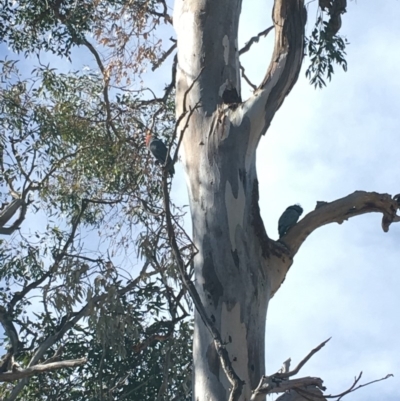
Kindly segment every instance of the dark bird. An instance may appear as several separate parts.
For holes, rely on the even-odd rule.
[[[303,212],[303,210],[301,206],[296,204],[296,205],[289,206],[284,212],[279,219],[278,223],[278,227],[279,237],[285,236],[291,227],[292,227],[296,224],[299,218]]]
[[[168,155],[168,160],[167,164],[169,167],[169,172],[172,178],[175,172],[172,162],[171,158],[168,154],[168,149],[167,148],[163,141],[153,136],[149,133],[147,133],[146,138],[146,146],[150,151],[159,163],[164,166],[167,156]]]

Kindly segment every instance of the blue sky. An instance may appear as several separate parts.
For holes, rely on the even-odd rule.
[[[303,71],[297,84],[278,112],[267,134],[262,138],[258,151],[258,166],[262,213],[268,233],[273,238],[277,238],[277,220],[288,205],[300,202],[306,213],[314,209],[316,200],[331,201],[357,190],[366,190],[395,194],[400,193],[400,160],[399,156],[400,88],[399,70],[400,60],[400,1],[378,2],[349,0],[348,13],[344,15],[341,33],[349,40],[347,74],[338,67],[331,83],[324,90],[316,90],[307,82]],[[348,401],[400,400],[400,322],[398,318],[400,307],[400,224],[392,225],[388,233],[383,233],[380,225],[381,215],[369,214],[344,223],[326,226],[312,234],[298,253],[283,285],[270,303],[267,321],[267,374],[276,371],[287,358],[291,357],[294,365],[319,343],[332,336],[332,340],[302,369],[301,376],[321,376],[330,393],[339,393],[351,385],[353,378],[363,371],[363,382],[380,378],[391,372],[395,377],[360,390],[346,397]],[[252,0],[244,3],[240,37],[241,44],[270,25],[271,1]],[[273,32],[242,59],[247,73],[256,84],[261,81],[269,62]],[[174,184],[174,198],[183,204],[188,202],[182,170],[179,165]],[[310,11],[309,28],[313,25],[315,12]],[[169,66],[159,72],[169,78]],[[162,88],[165,80],[160,78],[155,84]],[[32,69],[32,60],[25,65]]]

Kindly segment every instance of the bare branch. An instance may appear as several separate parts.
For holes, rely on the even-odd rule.
[[[175,43],[166,51],[165,51],[159,59],[153,63],[152,71],[153,71],[160,67],[160,66],[168,57],[176,48],[177,46],[176,40]]]
[[[275,400],[277,401],[327,401],[325,397],[323,396],[323,392],[317,387],[313,386],[309,386],[304,389],[298,388],[294,390],[290,390],[282,395]]]
[[[336,401],[340,401],[344,396],[349,394],[359,389],[375,383],[389,379],[390,377],[394,377],[394,375],[393,374],[389,374],[382,378],[371,381],[364,384],[359,385],[356,387],[357,384],[360,380],[362,376],[362,372],[360,372],[359,377],[355,378],[354,382],[351,387],[347,390],[339,394],[335,395],[325,395],[325,398],[338,398],[338,400]]]
[[[279,372],[274,375],[275,377],[280,378],[285,378],[293,376],[297,374],[298,374],[301,369],[311,358],[314,355],[318,352],[325,346],[327,342],[329,342],[331,338],[329,338],[323,342],[315,348],[312,350],[310,352],[297,366],[294,370],[286,372],[280,373]]]
[[[80,358],[82,359],[69,360],[37,365],[24,369],[15,369],[11,372],[1,373],[0,376],[0,382],[9,382],[22,379],[25,379],[32,376],[60,369],[74,367],[82,365],[87,362],[87,358]]]
[[[399,208],[399,195],[393,196],[386,194],[381,194],[374,192],[357,191],[345,197],[329,203],[325,203],[321,205],[313,211],[309,213],[284,236],[281,241],[285,243],[289,248],[292,256],[296,254],[302,244],[311,233],[318,228],[327,224],[334,223],[340,224],[352,217],[373,212],[378,212],[383,214],[382,221],[382,228],[384,232],[387,232],[391,223],[400,221],[400,217],[396,213]]]
[[[245,80],[248,85],[252,87],[252,88],[254,92],[257,88],[257,86],[252,83],[247,76],[246,76],[244,67],[241,65],[240,64],[240,68],[242,75],[242,76]]]
[[[177,55],[175,54],[172,67],[172,75],[170,84],[165,88],[164,95],[162,99],[160,100],[164,103],[166,102],[172,91],[175,88],[176,84],[176,80],[177,60]]]
[[[314,355],[323,348],[330,339],[330,337],[308,353],[306,357],[299,363],[295,369],[291,371],[287,371],[284,369],[270,376],[263,376],[258,386],[254,391],[250,401],[263,400],[265,394],[285,392],[291,390],[296,390],[300,388],[305,388],[310,385],[314,390],[315,388],[325,390],[325,389],[322,385],[323,381],[319,378],[314,378],[308,377],[292,380],[287,380],[288,378],[297,374],[301,369],[311,358]],[[286,361],[284,366],[289,366],[289,361]]]
[[[259,401],[264,400],[266,394],[277,393],[281,393],[292,390],[303,389],[309,386],[316,387],[322,390],[325,390],[322,379],[315,377],[306,377],[297,379],[289,380],[280,380],[275,377],[275,375],[270,376],[263,376],[257,388],[253,393],[249,401]]]
[[[362,377],[362,371],[348,390],[336,395],[326,395],[322,393],[327,389],[323,385],[322,379],[314,377],[307,377],[290,380],[288,378],[298,373],[303,366],[310,360],[312,356],[322,349],[330,339],[329,338],[314,349],[300,362],[294,370],[290,371],[286,371],[285,367],[289,366],[290,359],[284,363],[284,369],[270,376],[263,376],[259,384],[252,394],[250,401],[261,401],[265,399],[265,395],[273,393],[286,393],[276,401],[325,401],[329,398],[334,398],[339,400],[346,395],[358,389],[377,382],[388,379],[394,375],[389,374],[385,377],[356,387]]]
[[[255,43],[257,43],[262,36],[267,36],[270,31],[274,28],[274,26],[270,26],[270,27],[259,33],[255,36],[250,39],[242,49],[240,49],[239,54],[240,55],[241,55],[250,50],[251,46]]]

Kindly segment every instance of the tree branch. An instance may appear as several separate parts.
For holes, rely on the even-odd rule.
[[[310,386],[303,389],[298,388],[294,390],[290,390],[282,395],[275,400],[277,401],[328,401],[324,396],[322,391],[318,388],[314,386]]]
[[[250,50],[250,49],[253,44],[258,42],[262,35],[263,37],[267,36],[270,31],[274,28],[274,26],[270,26],[270,27],[259,33],[255,36],[251,38],[239,52],[239,55],[241,55]]]
[[[271,376],[263,376],[259,385],[252,395],[249,401],[259,401],[264,400],[266,394],[277,393],[283,393],[287,391],[299,389],[304,389],[309,386],[316,387],[322,390],[325,390],[322,379],[315,377],[305,377],[297,379],[289,380],[281,380],[276,379],[275,374]]]
[[[391,223],[400,221],[400,216],[396,215],[400,205],[400,195],[392,196],[388,194],[381,194],[374,192],[357,191],[345,197],[329,203],[324,203],[320,202],[316,209],[309,213],[284,236],[281,240],[290,248],[291,258],[296,254],[302,244],[313,231],[320,227],[330,223],[336,223],[340,224],[352,217],[373,212],[378,212],[383,214],[382,221],[382,228],[384,232],[387,232]]]
[[[258,143],[259,136],[265,133],[269,126],[277,110],[278,110],[296,82],[299,74],[304,54],[304,42],[306,18],[307,14],[304,4],[304,0],[275,0],[274,5],[273,16],[275,31],[275,45],[271,61],[264,78],[261,84],[252,97],[247,100],[244,107],[245,114],[253,121],[257,121],[258,129],[254,134],[256,137],[255,143]]]
[[[18,198],[13,200],[10,204],[4,206],[0,211],[0,234],[9,235],[19,228],[20,224],[22,223],[25,218],[26,213],[27,209],[27,203],[22,198]],[[20,209],[20,215],[13,224],[9,227],[4,227],[13,216],[17,213],[18,209]]]
[[[56,370],[65,368],[69,368],[79,366],[84,364],[88,360],[85,358],[80,358],[82,359],[69,360],[37,365],[24,369],[16,369],[12,372],[0,373],[0,382],[9,382],[26,378],[43,373]]]
[[[323,382],[320,378],[310,377],[306,377],[292,380],[288,380],[288,378],[298,373],[305,364],[309,361],[311,357],[323,348],[330,339],[329,338],[314,349],[310,351],[306,357],[301,361],[293,371],[288,371],[290,363],[290,360],[286,361],[282,370],[270,376],[263,376],[261,379],[259,384],[252,394],[250,401],[259,401],[264,400],[266,394],[276,393],[280,393],[292,390],[303,389],[310,387],[315,391],[325,390]]]
[[[275,377],[283,379],[286,378],[293,376],[299,373],[299,372],[304,365],[310,360],[312,356],[318,352],[325,346],[327,342],[329,342],[331,338],[329,338],[323,342],[318,346],[309,352],[309,354],[301,361],[300,362],[294,370],[280,373],[281,372],[275,373]]]
[[[153,71],[154,71],[161,66],[161,65],[176,48],[177,46],[176,39],[173,44],[169,49],[164,52],[163,53],[159,59],[153,62],[152,72]]]
[[[252,83],[245,73],[245,71],[244,67],[240,64],[240,72],[241,70],[242,77],[246,82],[248,85],[252,87],[252,88],[254,92],[257,88],[257,86]]]

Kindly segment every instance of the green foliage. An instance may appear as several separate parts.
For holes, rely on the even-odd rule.
[[[331,33],[329,23],[320,16],[317,20],[316,25],[312,32],[310,37],[306,41],[306,48],[311,61],[306,71],[306,76],[314,87],[318,87],[321,88],[326,85],[326,78],[330,81],[334,72],[334,68],[333,67],[335,63],[342,67],[344,71],[347,71],[347,62],[345,58],[346,53],[345,48],[348,43],[346,39]]]
[[[137,306],[149,303],[154,290],[145,285],[129,300],[124,298],[124,304],[131,304],[130,322],[124,326],[126,330],[124,335],[119,339],[119,346],[124,349],[124,356],[120,355],[110,341],[98,341],[99,328],[92,325],[77,325],[65,335],[60,345],[52,347],[45,355],[46,360],[57,353],[64,359],[74,359],[86,355],[89,362],[76,369],[65,369],[32,378],[21,394],[21,399],[49,400],[48,399],[85,401],[90,400],[113,400],[136,399],[154,401],[166,381],[166,392],[160,399],[164,400],[177,399],[190,401],[191,397],[191,344],[192,328],[190,324],[184,321],[176,325],[173,333],[166,319],[161,318],[157,321],[158,327],[154,329],[154,324],[148,328],[142,324],[146,319],[146,311]],[[0,392],[7,397],[11,386],[4,385]],[[167,340],[161,342],[154,339],[155,331],[160,338],[163,334]],[[137,346],[153,338],[140,352]],[[167,306],[161,301],[156,308],[152,305],[153,311]],[[18,358],[22,361],[27,359],[25,355]],[[48,333],[53,332],[49,326]],[[105,324],[109,323],[105,318]],[[54,320],[52,324],[58,324]]]
[[[8,335],[2,345],[14,349],[16,360],[24,367],[34,359],[42,363],[63,348],[62,360],[88,357],[87,363],[78,369],[65,369],[32,379],[20,394],[21,399],[46,399],[52,393],[58,399],[122,399],[130,394],[141,399],[153,400],[161,390],[162,400],[178,396],[188,399],[191,359],[191,326],[188,320],[190,305],[186,302],[184,292],[174,285],[176,273],[167,238],[161,195],[161,168],[154,164],[144,145],[144,127],[153,124],[153,129],[169,140],[172,135],[174,115],[170,102],[162,106],[142,101],[137,93],[125,93],[106,104],[103,97],[103,82],[99,75],[88,70],[62,74],[44,65],[33,68],[30,78],[23,78],[16,61],[4,60],[1,64],[1,98],[0,121],[2,150],[0,190],[5,206],[12,191],[25,198],[30,214],[18,232],[1,242],[0,277],[0,298],[7,311],[7,320],[1,320],[2,325],[10,324],[17,330],[20,344],[13,344]],[[3,385],[0,389],[1,397],[9,395],[13,385]],[[50,346],[41,351],[46,338],[51,338]],[[175,208],[177,224],[183,213]],[[145,263],[139,275],[135,265]],[[187,240],[182,237],[181,241],[187,251]]]
[[[123,34],[125,24],[119,19],[121,15],[137,16],[132,19],[132,26],[136,29],[133,33],[142,31],[147,24],[156,6],[157,1],[136,0],[132,1],[120,0],[99,1],[89,0],[83,0],[78,3],[74,0],[20,0],[16,1],[4,0],[0,11],[0,40],[7,42],[15,52],[22,52],[26,55],[31,52],[42,50],[61,56],[70,56],[72,47],[81,44],[87,34],[93,33],[100,36],[105,26],[109,26],[110,34]]]
[[[7,210],[13,199],[22,199],[22,206],[7,224],[14,232],[0,241],[0,323],[5,331],[2,347],[11,350],[22,369],[52,361],[87,358],[87,362],[76,368],[64,368],[32,378],[23,384],[5,383],[0,386],[0,398],[17,395],[17,399],[101,400],[134,399],[153,400],[190,399],[192,325],[189,317],[191,306],[184,291],[177,284],[177,274],[169,246],[161,190],[161,167],[156,165],[144,145],[145,131],[150,128],[169,143],[173,137],[175,116],[171,96],[165,101],[144,99],[144,91],[130,88],[128,72],[139,73],[147,62],[155,59],[159,42],[143,40],[154,29],[160,18],[155,1],[119,1],[78,3],[66,1],[21,1],[5,3],[0,12],[0,37],[17,52],[29,53],[43,51],[70,57],[73,45],[84,45],[97,62],[98,71],[87,67],[66,73],[39,62],[28,71],[20,70],[18,61],[7,59],[0,61],[0,193],[1,211]],[[187,262],[192,256],[191,245],[181,227],[184,211],[172,206],[177,239]],[[101,46],[108,51],[108,64],[104,64],[85,36],[90,31]],[[124,48],[131,38],[136,45],[133,59],[125,58]],[[127,24],[126,15],[134,15]],[[21,222],[15,225],[19,214]]]

